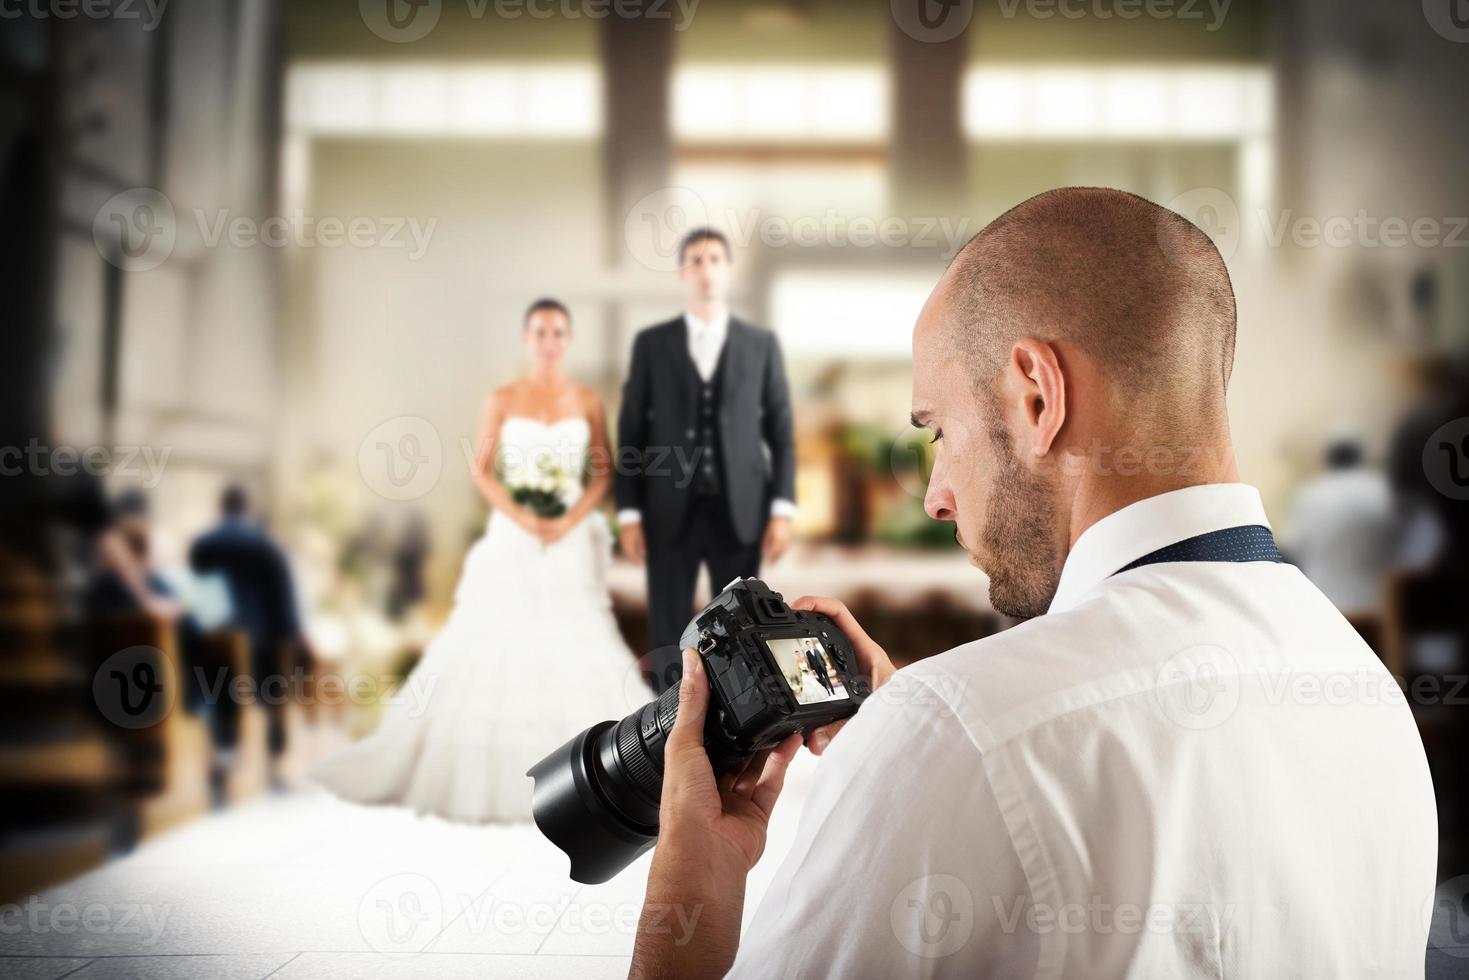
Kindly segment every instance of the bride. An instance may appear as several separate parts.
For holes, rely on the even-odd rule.
[[[405,700],[389,707],[377,731],[324,762],[311,776],[342,798],[367,804],[398,804],[458,821],[503,821],[529,819],[531,781],[525,774],[530,765],[592,723],[623,716],[647,697],[612,615],[604,577],[612,543],[604,516],[595,510],[611,483],[610,454],[602,404],[594,391],[565,377],[561,364],[572,335],[569,310],[555,299],[533,302],[524,318],[523,341],[533,359],[529,374],[491,393],[483,409],[474,470],[475,484],[493,508],[486,531],[467,554],[449,618],[415,669],[431,693],[426,705]],[[514,499],[528,490],[559,497],[566,510],[558,516],[540,516]]]

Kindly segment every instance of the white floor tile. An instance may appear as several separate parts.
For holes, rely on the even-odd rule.
[[[147,957],[119,957],[99,958],[67,979],[73,980],[261,980],[293,959],[290,954],[257,954],[253,955],[194,955]]]
[[[308,953],[295,959],[273,976],[271,980],[429,980],[566,980],[622,980],[628,975],[629,958],[614,957],[485,955],[428,953],[409,957],[388,958],[380,955]]]
[[[263,798],[183,827],[90,874],[21,903],[9,920],[21,927],[6,934],[0,975],[53,980],[71,971],[87,979],[130,976],[262,977],[279,967],[281,977],[515,976],[568,978],[625,975],[652,856],[646,853],[609,883],[585,887],[569,880],[567,859],[530,824],[464,826],[394,808],[353,806],[314,789]],[[747,884],[746,922],[790,846],[816,762],[803,752],[794,764],[770,830],[766,852]]]
[[[0,976],[8,980],[54,980],[72,973],[89,962],[86,958],[47,957],[39,958],[6,956],[0,956]]]

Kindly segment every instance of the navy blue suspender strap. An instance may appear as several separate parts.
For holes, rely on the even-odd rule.
[[[1262,525],[1246,525],[1207,532],[1172,544],[1140,557],[1117,571],[1121,572],[1156,563],[1209,561],[1220,562],[1254,562],[1263,561],[1281,563],[1285,560],[1277,547],[1271,529]]]

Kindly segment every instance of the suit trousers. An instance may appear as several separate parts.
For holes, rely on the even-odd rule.
[[[643,658],[643,676],[658,694],[678,683],[681,676],[681,651],[678,640],[694,614],[693,601],[700,564],[708,565],[712,593],[716,594],[735,578],[759,575],[764,528],[752,544],[740,541],[731,521],[728,502],[720,495],[697,495],[691,502],[682,527],[677,534],[644,535],[647,545],[646,568],[648,591],[651,651]]]

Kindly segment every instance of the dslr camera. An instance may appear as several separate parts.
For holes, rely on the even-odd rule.
[[[695,616],[681,637],[681,646],[695,648],[703,662],[711,693],[703,740],[716,775],[733,770],[754,754],[777,745],[792,733],[817,728],[853,714],[870,692],[869,680],[859,674],[853,647],[829,617],[813,611],[795,611],[757,578],[736,579]],[[540,831],[570,857],[572,879],[588,885],[607,881],[657,842],[665,743],[678,713],[678,685],[621,720],[595,723],[529,769],[533,781],[533,816]]]

